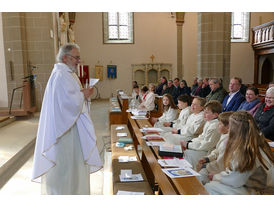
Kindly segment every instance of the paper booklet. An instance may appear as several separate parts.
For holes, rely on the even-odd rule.
[[[121,170],[119,177],[120,177],[120,181],[123,182],[129,182],[142,181],[144,180],[141,174],[140,173],[138,174],[132,174],[132,170],[130,169],[128,170]]]
[[[173,158],[175,159],[158,159],[158,163],[163,167],[172,167],[187,168],[192,168],[192,166],[187,160],[183,159]]]
[[[163,172],[171,178],[190,177],[191,176],[200,176],[200,174],[190,168],[171,168],[169,169],[162,169]]]
[[[148,133],[159,133],[165,131],[160,128],[156,128],[152,127],[153,128],[143,128],[142,127],[141,132]]]
[[[166,143],[161,141],[152,142],[154,141],[149,141],[145,143],[148,145],[146,146],[156,146],[160,147],[162,145]]]
[[[181,145],[166,144],[162,144],[164,145],[161,145],[158,152],[159,156],[163,156],[178,157],[183,157],[183,152],[181,146]]]
[[[118,190],[117,194],[115,195],[143,195],[146,193],[144,192],[138,192],[128,191]]]
[[[90,78],[89,85],[91,87],[93,87],[99,80],[100,79]]]
[[[131,116],[132,119],[149,119],[145,116]]]
[[[164,140],[164,138],[157,134],[152,134],[148,135],[142,136],[142,139],[145,139],[150,141],[153,140]]]
[[[126,137],[127,135],[127,133],[117,133],[117,137]]]

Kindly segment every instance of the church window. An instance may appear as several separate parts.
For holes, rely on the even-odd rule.
[[[133,13],[131,12],[104,12],[103,15],[104,29],[103,27],[104,33],[104,43],[133,43]]]
[[[248,42],[249,40],[249,36],[250,18],[250,13],[248,12],[232,12],[231,27],[231,42]]]

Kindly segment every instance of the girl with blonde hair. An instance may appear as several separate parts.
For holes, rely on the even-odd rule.
[[[231,195],[240,194],[274,194],[274,158],[273,153],[263,134],[259,130],[255,121],[252,115],[246,111],[238,111],[230,116],[229,125],[229,136],[224,155],[224,166],[225,170],[220,173],[213,176],[213,181],[212,181],[204,186],[210,194],[227,194]]]

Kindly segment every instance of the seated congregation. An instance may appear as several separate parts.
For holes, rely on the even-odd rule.
[[[201,79],[195,78],[192,88],[188,87],[186,81],[178,78],[171,80],[161,77],[161,82],[157,87],[153,84],[149,84],[149,88],[143,86],[140,90],[136,81],[133,86],[132,101],[136,108],[140,110],[151,111],[155,110],[155,98],[157,95],[162,96],[163,115],[159,117],[150,117],[150,121],[154,127],[163,129],[160,135],[164,138],[165,142],[176,145],[180,145],[184,153],[183,158],[189,162],[196,171],[201,175],[197,177],[209,194],[226,194],[230,195],[243,194],[274,194],[274,153],[268,142],[274,141],[274,84],[270,84],[267,90],[264,98],[259,98],[259,92],[257,88],[253,86],[248,87],[243,84],[241,79],[237,77],[231,78],[228,92],[223,88],[221,79],[215,78],[207,78]]]

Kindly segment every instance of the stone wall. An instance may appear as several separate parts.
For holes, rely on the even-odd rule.
[[[50,75],[55,59],[54,40],[50,33],[53,28],[53,13],[39,12],[11,12],[9,13],[3,12],[3,30],[5,53],[8,92],[9,106],[13,88],[22,86],[23,77],[33,74],[37,75],[34,101],[40,110],[41,101],[47,81]],[[20,102],[21,94],[19,89],[14,98],[13,106],[17,108]]]

